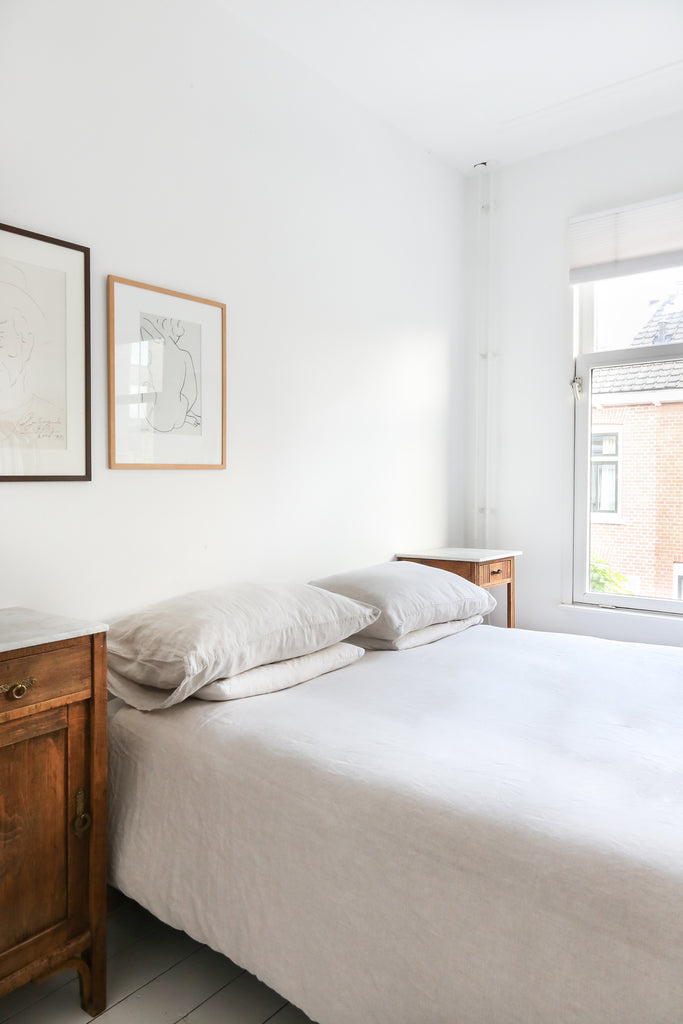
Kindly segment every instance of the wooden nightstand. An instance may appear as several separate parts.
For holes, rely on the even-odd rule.
[[[28,982],[62,969],[76,969],[80,975],[81,1006],[93,1016],[105,1010],[106,999],[106,626],[17,608],[0,610],[0,997]]]
[[[519,551],[498,550],[467,548],[443,548],[416,552],[405,552],[395,555],[396,559],[413,561],[453,572],[484,588],[489,588],[503,584],[507,585],[507,626],[512,629],[515,624],[515,557],[523,553]]]

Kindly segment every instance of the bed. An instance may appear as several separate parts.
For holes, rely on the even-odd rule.
[[[297,683],[244,697],[201,692],[213,682],[171,701],[186,680],[157,694],[160,705],[149,711],[129,706],[135,699],[115,678],[110,709],[110,881],[157,916],[225,954],[324,1024],[681,1024],[683,1011],[683,654],[680,649],[491,627],[480,621],[491,593],[482,591],[479,605],[441,606],[442,623],[402,618],[399,634],[425,643],[385,636],[388,605],[374,621],[357,620],[343,665]],[[373,607],[368,587],[355,591],[360,607]],[[414,563],[389,563],[413,568],[400,581],[415,589]],[[250,675],[238,658],[231,680]],[[425,641],[436,625],[444,635]]]

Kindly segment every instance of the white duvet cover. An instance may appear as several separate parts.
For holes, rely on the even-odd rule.
[[[682,650],[480,626],[413,651],[369,653],[353,665],[281,692],[213,705],[193,699],[167,710],[144,713],[113,701],[110,724],[110,881],[162,919],[230,956],[323,1024],[675,1024],[683,1023],[683,654]]]

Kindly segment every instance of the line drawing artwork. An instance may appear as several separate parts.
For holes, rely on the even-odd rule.
[[[141,403],[145,422],[154,432],[198,435],[202,434],[201,399],[201,325],[162,315],[140,313],[140,333]]]
[[[67,443],[66,420],[66,274],[62,271],[0,257],[0,447],[34,449],[65,449]]]

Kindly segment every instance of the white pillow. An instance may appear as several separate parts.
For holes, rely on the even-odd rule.
[[[368,637],[389,641],[395,641],[414,631],[439,623],[465,619],[475,615],[485,615],[495,607],[496,603],[490,592],[451,572],[410,561],[392,561],[363,569],[355,570],[312,581],[314,586],[372,605],[380,609],[381,615],[361,629],[352,641]]]
[[[448,636],[459,633],[472,626],[483,623],[483,618],[480,614],[465,619],[430,625],[407,633],[395,640],[386,640],[370,637],[355,638],[355,642],[367,650],[379,650],[402,651],[434,642]]]
[[[132,706],[144,710],[167,707],[185,699],[204,686],[219,679],[234,676],[261,665],[293,658],[326,648],[363,629],[378,617],[378,609],[305,584],[273,585],[242,583],[178,596],[115,621],[108,633],[108,674],[110,690]]]
[[[208,684],[196,692],[193,696],[208,701],[222,701],[269,693],[291,687],[342,667],[362,657],[366,651],[362,648],[343,641],[322,650],[294,658],[253,668],[237,675]]]

